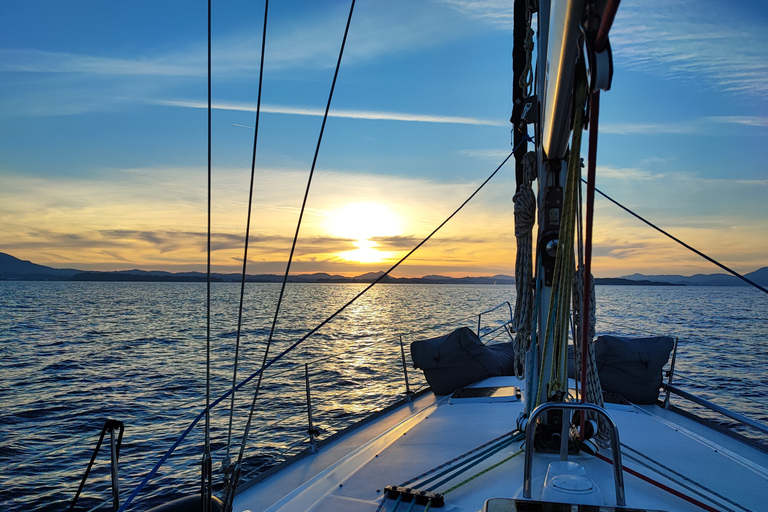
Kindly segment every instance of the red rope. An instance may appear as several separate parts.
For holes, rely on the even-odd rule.
[[[628,468],[622,465],[622,470],[659,488],[681,499],[710,512],[720,512],[719,510],[708,505],[678,491],[662,483],[652,479],[638,472]],[[613,465],[613,461],[597,453],[594,455],[600,459]]]
[[[588,156],[588,164],[586,208],[583,281],[584,288],[581,312],[582,317],[581,364],[581,402],[586,403],[586,374],[589,338],[591,289],[591,268],[595,183],[599,105],[599,90],[591,95],[590,104],[590,126]],[[581,435],[583,441],[585,429],[585,414],[581,414],[580,421]]]
[[[608,34],[613,23],[617,10],[619,6],[620,0],[609,0],[603,15],[598,31],[595,42],[595,50],[598,52],[602,52],[608,44]]]

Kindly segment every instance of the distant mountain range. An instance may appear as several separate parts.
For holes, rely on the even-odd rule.
[[[644,275],[636,273],[628,276],[624,276],[623,279],[634,281],[640,280],[654,282],[660,282],[680,285],[695,286],[750,286],[746,282],[732,275],[723,273],[711,274],[696,274],[692,276],[672,275]],[[764,267],[750,273],[744,274],[744,277],[757,284],[765,287],[768,286],[768,267]]]
[[[4,253],[0,253],[0,280],[67,281],[130,281],[153,282],[203,282],[207,280],[206,274],[199,272],[174,273],[162,271],[146,271],[137,269],[111,272],[86,271],[74,269],[57,269],[24,261]],[[387,283],[454,284],[514,284],[514,277],[500,274],[495,276],[454,278],[446,276],[432,275],[419,278],[399,278],[387,276],[381,281]],[[320,273],[291,275],[288,282],[323,283],[370,283],[379,277],[383,272],[372,272],[353,277]],[[246,282],[282,282],[283,275],[267,274],[246,275]],[[212,282],[240,282],[241,274],[232,274],[212,273]]]
[[[58,269],[25,261],[4,253],[0,253],[0,280],[69,281],[118,281],[169,282],[196,282],[207,281],[205,273],[195,272],[174,273],[162,271],[146,271],[137,269],[111,272],[86,271],[68,268]],[[748,285],[744,281],[727,274],[699,274],[689,277],[678,275],[650,275],[635,274],[618,278],[596,278],[596,285],[619,285],[736,286]],[[430,275],[418,278],[405,278],[387,277],[381,282],[390,283],[451,284],[514,284],[514,277],[508,275],[500,274],[492,276],[455,278],[437,275]],[[372,272],[353,277],[322,273],[291,275],[288,282],[342,283],[371,282],[380,276],[383,272]],[[768,286],[768,266],[744,276],[762,286]],[[282,282],[282,276],[273,274],[247,275],[246,282]],[[212,280],[216,282],[239,282],[241,278],[240,274],[229,274],[213,273]]]

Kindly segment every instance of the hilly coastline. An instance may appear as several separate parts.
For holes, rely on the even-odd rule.
[[[135,282],[203,282],[207,280],[206,274],[199,272],[174,273],[162,271],[148,271],[136,269],[110,272],[88,271],[69,268],[54,268],[19,259],[6,253],[0,253],[0,280],[51,281],[112,281]],[[749,286],[744,281],[727,274],[699,274],[692,276],[670,275],[651,275],[633,274],[617,278],[595,278],[596,285],[661,286]],[[381,281],[386,283],[445,284],[492,284],[509,285],[515,282],[513,276],[500,274],[492,276],[456,278],[438,275],[430,275],[417,278],[402,278],[387,276]],[[370,283],[379,277],[383,272],[372,272],[353,277],[349,277],[325,273],[297,274],[289,276],[289,282],[304,283]],[[750,280],[762,286],[768,286],[768,266],[744,275]],[[246,282],[282,282],[282,276],[273,274],[253,274],[246,277]],[[238,282],[242,279],[240,274],[213,273],[210,278],[214,282]]]
[[[208,279],[205,273],[197,272],[174,273],[162,271],[147,271],[136,269],[112,272],[88,271],[68,268],[58,269],[37,264],[16,258],[8,254],[0,253],[0,280],[55,281],[111,281],[134,282],[204,282]],[[495,276],[453,278],[448,276],[432,275],[419,278],[400,278],[387,276],[380,282],[389,283],[451,284],[514,284],[514,277],[500,274]],[[289,275],[288,282],[303,283],[369,283],[377,279],[384,272],[372,272],[353,277],[323,273]],[[274,274],[252,274],[246,276],[246,282],[282,282],[283,276]],[[210,278],[214,282],[241,282],[241,274],[213,273]]]

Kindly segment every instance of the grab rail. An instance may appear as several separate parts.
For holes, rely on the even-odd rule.
[[[537,407],[532,413],[525,430],[525,455],[523,497],[527,499],[531,499],[531,488],[534,436],[536,428],[536,421],[540,415],[551,410],[557,410],[568,411],[568,421],[563,417],[563,429],[570,423],[570,412],[576,410],[584,410],[594,412],[603,418],[608,429],[610,438],[614,472],[614,479],[617,507],[625,506],[625,495],[619,436],[616,424],[604,409],[593,404],[587,403],[561,402],[551,402]],[[565,450],[561,450],[561,458],[567,458],[567,444]],[[563,436],[563,443],[567,443],[567,436]]]
[[[728,417],[762,432],[768,434],[768,426],[762,424],[740,414],[706,400],[683,390],[673,385],[666,383],[662,385],[663,389],[676,395]]]
[[[116,420],[107,420],[102,429],[96,446],[94,450],[78,489],[72,502],[69,510],[73,511],[90,473],[96,458],[99,452],[107,432],[110,432],[111,474],[113,500],[113,510],[117,512],[119,505],[118,468],[119,454],[124,431],[124,424]],[[118,431],[117,438],[115,432]]]
[[[484,311],[478,314],[477,331],[476,330],[479,339],[481,336],[480,332],[481,328],[481,319],[482,315],[492,312],[500,308],[506,304],[508,306],[510,315],[510,322],[513,318],[513,314],[512,307],[509,301],[504,301],[498,305],[486,311]]]

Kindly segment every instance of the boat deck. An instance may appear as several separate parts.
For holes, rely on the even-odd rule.
[[[515,429],[516,420],[524,407],[523,402],[497,398],[442,398],[426,395],[375,420],[322,447],[319,452],[295,461],[261,481],[243,486],[235,501],[235,510],[256,512],[264,510],[360,511],[395,510],[396,500],[390,499],[379,509],[386,486],[398,486]],[[690,511],[702,510],[768,511],[768,455],[697,423],[656,406],[609,405],[605,407],[618,427],[622,448],[623,465],[653,481],[649,482],[625,471],[624,476],[627,507],[643,510]],[[493,507],[507,506],[515,511],[513,499],[522,497],[524,456],[520,451],[524,442],[519,439],[452,480],[441,483],[435,491],[445,493],[444,510],[478,512],[490,498],[508,498],[492,503]],[[583,467],[598,489],[591,499],[594,504],[616,506],[612,465],[600,458],[582,453],[568,458]],[[559,454],[537,454],[533,458],[532,500],[541,500],[548,464],[561,460]],[[498,377],[477,383],[476,387],[499,386],[521,386],[522,382],[512,377]],[[425,505],[402,503],[397,510],[425,510]],[[576,492],[574,503],[591,501]],[[611,449],[601,449],[598,454],[610,458]]]

